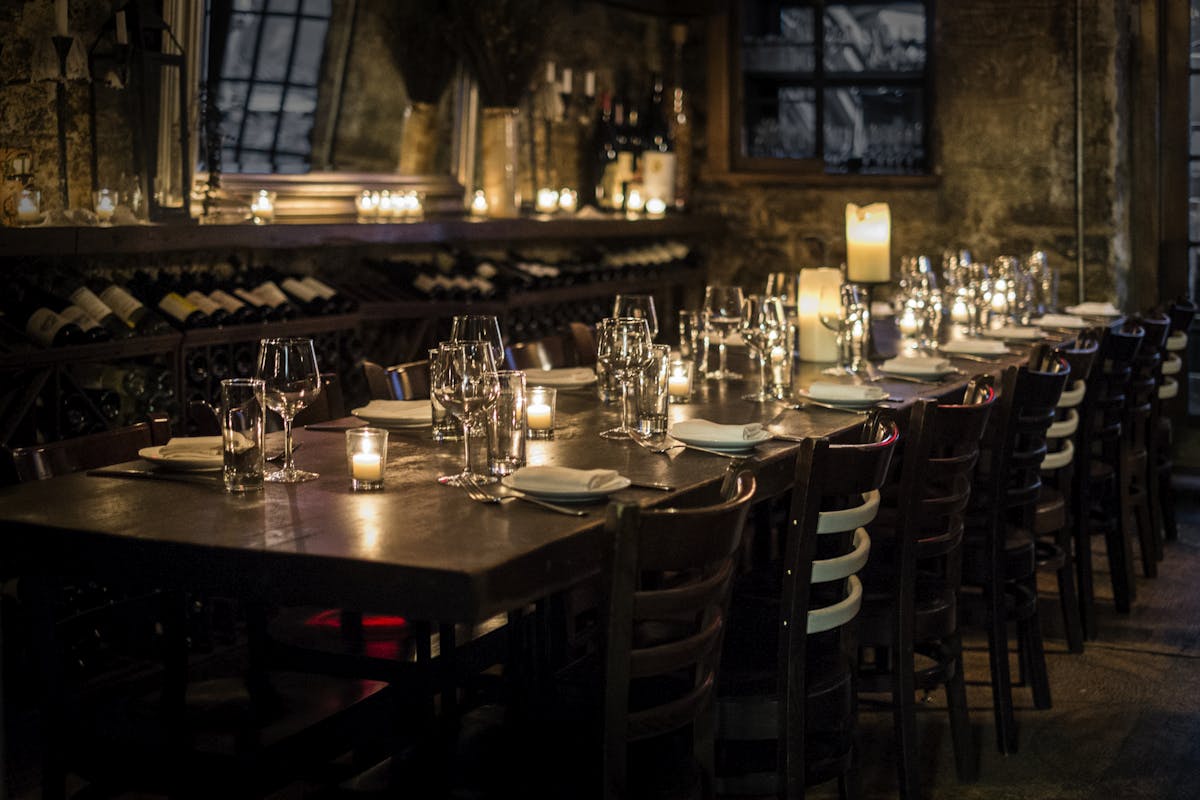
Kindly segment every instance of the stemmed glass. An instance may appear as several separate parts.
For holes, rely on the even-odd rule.
[[[487,343],[491,346],[493,353],[493,362],[498,370],[504,362],[504,346],[497,317],[493,315],[455,315],[452,320],[450,341],[458,342],[475,341],[482,341]]]
[[[717,380],[740,379],[742,375],[728,370],[726,344],[729,336],[741,326],[744,300],[743,291],[739,286],[709,285],[705,291],[704,309],[708,315],[708,323],[718,336],[718,371],[708,373],[708,378]]]
[[[298,483],[313,480],[320,476],[316,473],[299,470],[294,465],[292,425],[295,415],[311,403],[321,390],[322,386],[312,338],[295,337],[263,339],[260,344],[256,377],[264,381],[266,406],[282,416],[285,432],[284,462],[281,469],[264,475],[264,481],[282,483]]]
[[[855,375],[864,368],[865,362],[861,347],[864,331],[864,305],[857,285],[847,283],[837,287],[824,287],[820,293],[818,314],[820,323],[837,334],[838,361],[835,366],[822,370],[825,375]]]
[[[621,317],[601,320],[597,330],[597,359],[619,383],[621,395],[621,423],[619,427],[603,431],[600,436],[607,439],[631,439],[634,431],[631,410],[630,386],[638,373],[648,365],[651,355],[650,345],[651,339],[648,324],[644,318]]]
[[[799,284],[800,276],[798,272],[777,272],[768,274],[764,294],[768,296],[779,297],[785,311],[790,316],[795,314],[797,309],[799,293]]]
[[[760,383],[758,392],[746,395],[742,399],[752,402],[768,402],[776,399],[769,389],[767,370],[772,351],[785,335],[787,323],[786,313],[782,301],[779,297],[751,295],[745,299],[742,332],[742,337],[746,344],[758,357]]]
[[[482,414],[490,410],[496,403],[500,390],[492,344],[484,341],[469,341],[445,342],[440,344],[432,368],[431,392],[449,413],[461,420],[463,430],[464,468],[459,474],[442,476],[437,479],[442,484],[460,486],[471,482],[490,483],[496,480],[495,476],[471,472],[471,428]]]
[[[645,319],[647,323],[651,340],[657,337],[659,330],[653,296],[641,294],[616,294],[614,302],[612,317],[617,318],[628,317]]]

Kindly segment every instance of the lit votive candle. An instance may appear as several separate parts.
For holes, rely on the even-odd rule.
[[[668,401],[672,404],[684,404],[690,402],[692,392],[694,363],[689,360],[678,359],[670,362],[668,377]]]
[[[22,225],[36,225],[41,221],[42,217],[40,206],[40,192],[32,189],[22,189],[18,196],[16,216],[18,223]]]
[[[957,324],[964,324],[968,322],[969,318],[969,312],[967,304],[962,298],[956,298],[953,304],[951,312],[951,321]]]
[[[275,204],[276,193],[265,190],[260,190],[255,196],[251,203],[250,210],[255,224],[265,224],[273,222],[275,211]]]
[[[664,216],[666,211],[666,203],[662,198],[656,197],[651,197],[646,200],[644,208],[648,217],[653,218],[660,218]]]
[[[535,208],[538,213],[551,214],[558,210],[559,204],[559,194],[556,190],[549,188],[542,188],[537,191],[535,202]]]
[[[526,393],[526,422],[529,439],[554,439],[553,435],[555,419],[556,389],[548,387],[531,387]]]
[[[565,213],[572,214],[576,212],[578,207],[578,194],[575,190],[564,187],[558,192],[558,201],[559,209]]]
[[[915,311],[912,307],[905,307],[897,323],[901,334],[907,337],[915,336],[919,332],[920,324]]]
[[[376,222],[386,222],[390,221],[393,215],[393,208],[395,200],[390,191],[384,190],[379,193],[377,208]]]
[[[637,216],[645,209],[645,201],[639,187],[631,186],[625,199],[625,206],[627,214]]]
[[[94,209],[98,222],[103,225],[111,224],[118,202],[118,197],[116,193],[108,189],[100,189],[94,193]]]
[[[377,217],[379,194],[365,189],[356,200],[357,217],[359,222],[368,222],[372,221]]]
[[[474,217],[486,217],[489,211],[489,207],[484,190],[476,190],[470,204],[470,214]]]
[[[351,486],[354,491],[375,491],[383,488],[387,445],[387,430],[378,428],[365,427],[346,430],[346,449],[351,481]]]
[[[397,216],[411,221],[423,217],[423,196],[420,192],[414,191],[408,191],[399,197]]]

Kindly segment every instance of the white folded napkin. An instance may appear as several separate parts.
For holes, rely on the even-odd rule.
[[[858,402],[878,400],[887,396],[887,392],[876,386],[872,386],[824,382],[818,381],[808,387],[806,394],[814,400],[833,403],[844,402]]]
[[[941,345],[942,352],[982,355],[1005,354],[1008,350],[1003,341],[974,339],[956,339]]]
[[[432,418],[432,409],[429,400],[371,400],[366,406],[352,410],[352,414],[361,418],[371,420],[402,422],[430,422]]]
[[[590,470],[553,466],[527,466],[516,470],[511,477],[511,483],[516,489],[533,492],[565,493],[594,491],[605,488],[621,477],[616,470],[604,469],[594,469]]]
[[[896,357],[883,362],[881,369],[885,372],[894,372],[900,374],[942,374],[952,371],[953,367],[949,359],[935,356],[910,355]]]
[[[1058,314],[1050,313],[1037,320],[1037,324],[1041,326],[1074,329],[1082,329],[1088,327],[1088,323],[1076,315]]]
[[[1122,312],[1118,309],[1109,301],[1102,302],[1090,301],[1065,308],[1068,312],[1083,316],[1120,316]]]
[[[531,386],[538,385],[556,387],[585,385],[594,381],[596,377],[594,370],[590,367],[574,367],[545,370],[526,370],[526,383]]]
[[[672,436],[686,440],[693,439],[715,442],[739,442],[758,439],[763,435],[763,426],[759,423],[737,424],[721,424],[702,419],[690,419],[677,422],[671,425],[670,432]]]
[[[164,459],[171,460],[171,459],[192,460],[203,457],[223,458],[223,436],[201,436],[197,437],[171,437],[166,444],[159,449],[159,456]]]
[[[1000,328],[988,330],[984,332],[984,336],[999,339],[1022,340],[1032,340],[1042,338],[1044,334],[1039,328],[1024,326],[1005,326]]]

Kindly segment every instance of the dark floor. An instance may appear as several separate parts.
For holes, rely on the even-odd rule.
[[[931,696],[921,717],[922,778],[928,797],[970,800],[1014,800],[1018,798],[1195,800],[1200,797],[1200,478],[1200,474],[1177,478],[1180,541],[1169,543],[1156,580],[1139,579],[1137,601],[1130,615],[1117,615],[1112,609],[1107,563],[1102,555],[1096,559],[1100,638],[1087,643],[1084,654],[1070,655],[1056,627],[1056,597],[1052,578],[1042,586],[1050,600],[1043,613],[1054,708],[1034,710],[1027,688],[1016,689],[1021,752],[1007,757],[996,752],[985,638],[971,640],[966,665],[973,728],[980,757],[980,781],[966,786],[956,781],[943,695]],[[867,798],[896,797],[890,712],[866,707],[859,718],[864,735],[864,793]],[[816,797],[837,797],[833,786],[817,791]]]

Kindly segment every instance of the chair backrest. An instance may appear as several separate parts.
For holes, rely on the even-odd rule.
[[[595,364],[597,349],[594,328],[581,322],[569,322],[568,327],[574,349],[576,366],[591,366]]]
[[[1170,334],[1186,333],[1190,328],[1197,311],[1197,305],[1194,301],[1187,298],[1180,298],[1170,303],[1167,312],[1170,322]]]
[[[368,387],[369,399],[390,400],[398,399],[395,395],[394,389],[388,376],[387,371],[382,365],[368,360],[362,360],[362,368]]]
[[[297,425],[302,425],[318,423],[346,416],[345,405],[337,374],[321,372],[322,390],[310,405],[299,412],[293,421]]]
[[[386,373],[394,395],[394,399],[405,400],[428,399],[430,395],[430,380],[429,363],[426,359],[421,361],[409,362],[388,367]]]
[[[540,369],[546,370],[570,366],[567,354],[568,350],[562,338],[557,336],[552,336],[541,339],[511,345],[506,348],[506,359],[509,369],[519,370]]]
[[[606,521],[607,550],[604,567],[609,592],[606,608],[604,767],[607,797],[627,797],[627,748],[631,742],[676,731],[693,724],[711,712],[735,558],[755,484],[750,472],[728,473],[719,504],[703,507],[644,511],[638,505],[611,504]],[[677,692],[655,695],[659,701],[630,710],[631,690],[661,677],[686,676]],[[638,632],[646,625],[671,631],[645,643]],[[700,760],[712,763],[710,754]]]
[[[165,416],[157,415],[147,422],[50,443],[12,449],[11,456],[17,480],[21,482],[45,479],[137,459],[139,449],[164,444],[170,439],[169,421]]]

